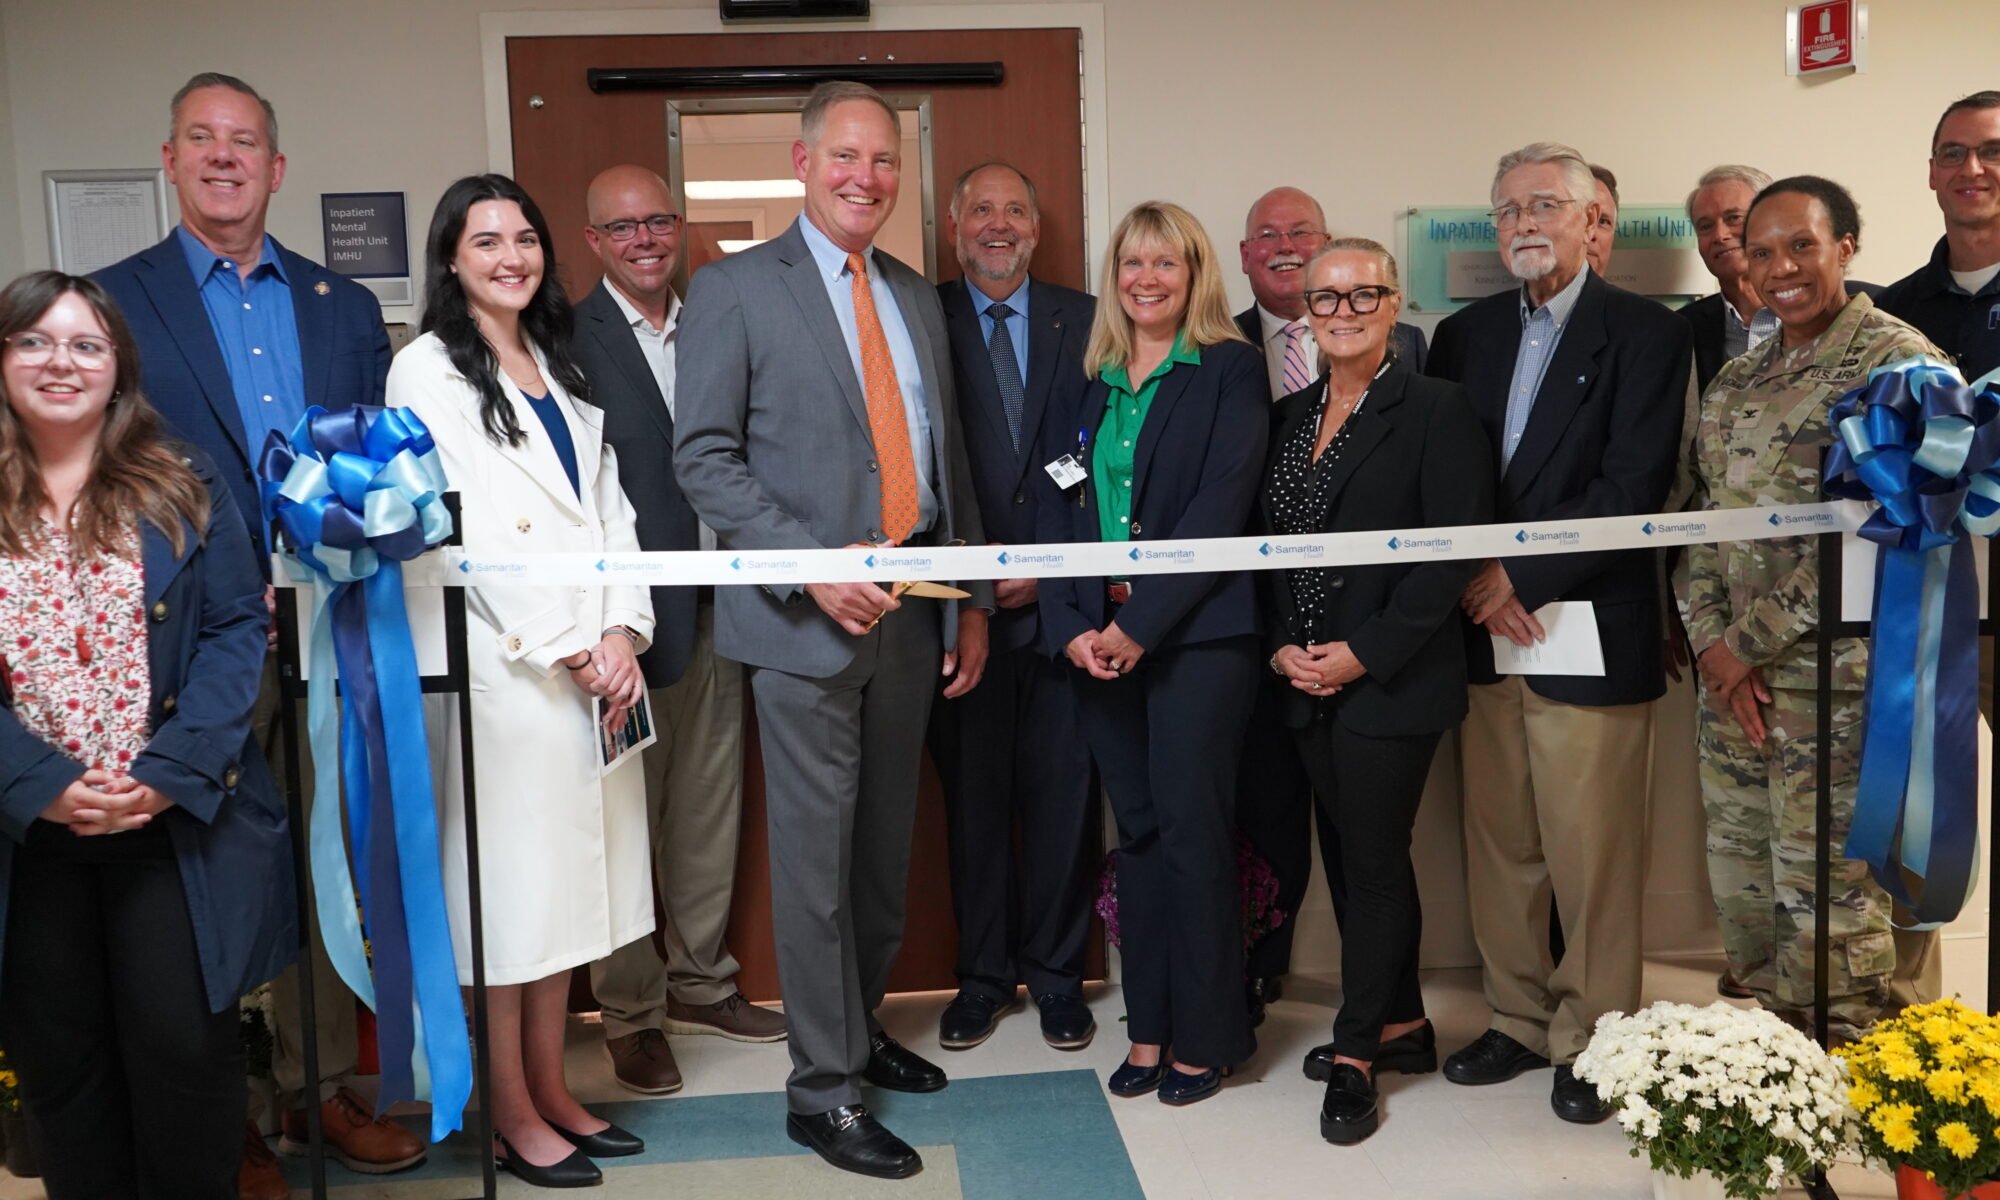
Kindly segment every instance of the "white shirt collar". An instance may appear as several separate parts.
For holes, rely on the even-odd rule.
[[[610,279],[605,279],[605,288],[621,311],[630,326],[648,335],[656,335],[651,323]],[[664,323],[656,336],[669,336],[676,330],[681,303],[677,294],[670,287]]]
[[[1292,322],[1288,319],[1272,312],[1259,303],[1256,307],[1264,342],[1268,344],[1272,339],[1281,335]],[[1303,315],[1299,320],[1300,325],[1306,323]]]

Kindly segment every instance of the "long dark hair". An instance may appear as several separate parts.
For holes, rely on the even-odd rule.
[[[66,293],[78,295],[101,321],[113,347],[115,371],[112,400],[103,420],[91,474],[71,509],[68,526],[80,559],[131,554],[124,532],[136,518],[155,526],[179,554],[185,549],[185,527],[191,526],[198,539],[205,534],[210,513],[207,489],[174,445],[165,440],[161,418],[140,393],[138,350],[126,321],[104,289],[91,279],[53,271],[38,271],[19,277],[0,291],[0,341],[32,328]],[[38,514],[50,502],[38,460],[0,380],[0,554],[22,555],[40,544]]]
[[[479,330],[459,278],[451,269],[472,205],[486,201],[511,201],[517,204],[540,239],[545,270],[537,290],[519,319],[529,342],[542,352],[556,381],[575,401],[589,402],[589,387],[569,348],[575,317],[560,282],[554,246],[545,217],[532,198],[513,180],[497,173],[463,177],[448,187],[437,205],[427,236],[425,262],[425,304],[421,331],[437,333],[453,365],[478,390],[483,427],[491,440],[518,447],[525,436],[499,380],[499,358]]]

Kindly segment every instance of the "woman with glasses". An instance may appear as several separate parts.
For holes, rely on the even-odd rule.
[[[1248,574],[1178,573],[1116,578],[1051,578],[1040,585],[1044,649],[1072,663],[1083,731],[1103,778],[1118,822],[1117,889],[1131,1052],[1107,1083],[1112,1094],[1131,1097],[1154,1090],[1166,1104],[1189,1104],[1216,1093],[1226,1072],[1255,1049],[1245,1004],[1242,918],[1234,844],[1233,795],[1238,756],[1257,681],[1257,606]],[[1250,521],[1268,433],[1268,394],[1262,355],[1243,339],[1228,311],[1219,265],[1207,234],[1184,208],[1154,201],[1132,209],[1114,230],[1084,364],[1093,380],[1071,420],[1052,420],[1039,463],[1067,459],[1083,476],[1056,481],[1064,493],[1046,497],[1037,524],[1043,542],[1130,542],[1136,559],[1153,540],[1240,536]]]
[[[145,1196],[225,1200],[236,1196],[246,1111],[237,999],[289,962],[298,938],[284,809],[250,731],[269,627],[262,582],[238,508],[198,453],[164,440],[158,415],[139,393],[140,371],[127,325],[96,282],[39,271],[0,290],[0,707],[0,1039],[18,1070],[24,1107],[41,1132],[50,1200]]]
[[[1339,858],[1326,872],[1347,882],[1342,949],[1343,1002],[1334,1025],[1334,1042],[1308,1057],[1307,1071],[1328,1084],[1321,1111],[1321,1133],[1331,1143],[1358,1143],[1377,1129],[1376,1071],[1423,1073],[1437,1068],[1435,1040],[1417,983],[1421,909],[1408,847],[1437,742],[1466,715],[1467,675],[1457,601],[1478,564],[1474,560],[1424,561],[1415,545],[1410,561],[1370,566],[1292,567],[1271,573],[1266,665],[1292,688],[1287,714],[1326,826],[1336,832]],[[1307,317],[1326,368],[1320,378],[1278,403],[1261,496],[1262,513],[1271,534],[1300,535],[1396,529],[1410,542],[1428,527],[1484,524],[1494,511],[1492,455],[1482,428],[1457,385],[1417,375],[1392,352],[1392,335],[1400,309],[1397,265],[1385,247],[1366,238],[1330,241],[1306,266]]]
[[[617,726],[646,693],[634,653],[646,647],[654,622],[646,588],[614,585],[588,588],[519,586],[468,589],[468,643],[477,775],[486,971],[490,990],[492,1087],[498,1158],[511,1173],[539,1187],[581,1187],[602,1182],[593,1158],[638,1154],[642,1140],[584,1110],[567,1087],[562,1063],[570,972],[650,933],[654,923],[644,781],[637,768],[600,774],[604,753],[599,726]],[[464,547],[472,554],[637,552],[633,513],[619,485],[618,466],[569,345],[572,320],[543,216],[535,202],[510,178],[487,175],[459,179],[442,196],[427,235],[424,333],[395,358],[386,386],[389,404],[410,407],[431,429],[450,485],[460,493]],[[461,981],[471,982],[462,789],[456,754],[448,756],[443,814],[445,877]]]

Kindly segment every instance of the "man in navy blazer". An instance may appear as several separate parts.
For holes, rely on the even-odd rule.
[[[140,348],[143,391],[176,435],[202,450],[211,459],[243,516],[259,565],[268,578],[268,534],[262,517],[256,467],[267,431],[288,432],[311,405],[339,411],[357,404],[381,404],[391,353],[379,306],[367,289],[281,246],[265,232],[267,209],[286,172],[273,109],[248,83],[218,72],[192,77],[172,98],[170,137],[161,149],[164,168],[177,193],[183,222],[159,244],[95,273],[123,313]],[[412,1166],[424,1157],[423,1142],[396,1124],[375,1119],[371,1108],[344,1085],[358,1065],[354,1003],[313,938],[322,1115],[331,1155],[372,1174]],[[295,970],[286,970],[274,984],[275,1074],[282,1093],[287,1151],[303,1146],[305,1092]],[[276,672],[268,660],[253,724],[278,774]],[[275,1164],[254,1153],[246,1162],[245,1194],[284,1195]]]
[[[1078,1050],[1090,1042],[1096,1026],[1080,992],[1097,855],[1096,788],[1064,666],[1037,652],[1037,579],[998,581],[987,668],[980,687],[954,700],[933,705],[929,743],[944,785],[960,990],[939,1019],[941,1046],[966,1049],[986,1040],[1023,983],[1039,1007],[1042,1035],[1052,1047]],[[1040,235],[1034,184],[1012,165],[994,162],[975,166],[957,179],[949,209],[963,278],[939,285],[974,488],[988,539],[1005,544],[1033,543],[1041,464],[1035,452],[1041,432],[1074,412],[1087,383],[1081,361],[1096,304],[1089,295],[1030,277],[1029,266]]]

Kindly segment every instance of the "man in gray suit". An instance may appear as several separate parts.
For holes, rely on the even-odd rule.
[[[920,275],[872,246],[896,202],[901,164],[898,116],[876,91],[854,83],[827,83],[808,98],[792,161],[807,189],[801,218],[780,237],[705,268],[692,281],[678,340],[675,468],[686,498],[725,549],[770,550],[892,543],[909,546],[984,541],[953,397],[948,336],[936,292]],[[787,1085],[789,1135],[841,1169],[897,1179],[921,1169],[920,1157],[861,1106],[860,1084],[922,1093],[945,1087],[945,1073],[888,1037],[874,1017],[903,935],[905,889],[923,735],[940,670],[948,700],[971,690],[985,666],[991,586],[976,582],[966,604],[894,596],[866,582],[724,587],[716,597],[716,652],[748,665],[765,764],[776,947],[794,1067]]]

